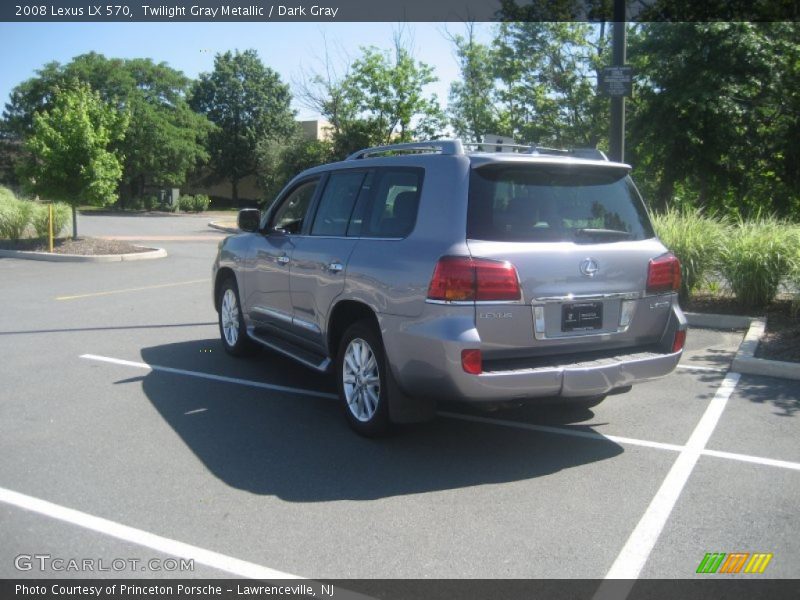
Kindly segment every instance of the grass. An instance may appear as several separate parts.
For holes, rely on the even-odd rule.
[[[680,294],[681,300],[688,300],[692,293],[707,282],[708,275],[717,267],[725,238],[727,227],[721,220],[706,216],[698,209],[671,209],[664,213],[653,217],[654,226],[659,237],[666,246],[677,256],[681,263],[682,277]]]
[[[796,228],[774,218],[761,218],[751,221],[740,221],[730,228],[722,245],[719,268],[741,306],[745,308],[763,308],[776,297],[781,281],[794,279],[800,270],[800,252],[798,248],[800,241]]]

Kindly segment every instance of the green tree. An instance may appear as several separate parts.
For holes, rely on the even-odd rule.
[[[282,82],[278,74],[263,64],[255,50],[241,52],[216,54],[213,72],[202,74],[192,90],[191,104],[194,109],[207,116],[216,127],[209,137],[209,147],[213,167],[218,177],[231,181],[233,201],[238,202],[238,185],[243,178],[256,173],[258,161],[256,149],[260,140],[290,136],[294,128],[294,113],[290,107],[291,95],[288,86]]]
[[[685,203],[736,214],[756,213],[763,210],[789,215],[799,207],[800,163],[796,141],[800,128],[800,27],[795,23],[649,23],[638,27],[630,38],[630,56],[639,77],[629,119],[631,158],[657,210],[682,197]]]
[[[483,136],[488,133],[499,133],[499,126],[497,120],[497,111],[494,103],[495,85],[495,58],[490,47],[477,41],[474,23],[467,23],[465,35],[454,35],[449,38],[454,46],[460,70],[461,79],[451,83],[448,110],[450,117],[450,123],[458,136],[469,141],[481,141]]]
[[[121,197],[142,196],[146,183],[167,187],[180,187],[188,174],[208,158],[204,143],[211,126],[207,119],[191,110],[186,101],[186,95],[190,82],[183,74],[163,63],[156,64],[151,59],[123,59],[107,58],[101,54],[89,53],[76,57],[65,66],[53,61],[38,71],[36,76],[16,86],[4,111],[4,128],[12,138],[22,140],[30,134],[35,113],[50,109],[57,90],[82,82],[91,86],[105,102],[131,115],[131,125],[125,137],[114,145],[124,159]]]
[[[49,198],[65,201],[72,206],[73,226],[73,238],[77,238],[77,224],[76,209],[79,204],[86,203],[102,206],[114,202],[118,185],[122,175],[121,159],[111,147],[123,138],[129,117],[103,102],[99,94],[85,84],[77,84],[74,88],[54,91],[50,109],[34,114],[30,134],[24,145],[29,155],[21,168],[21,174],[31,192]]]
[[[498,83],[494,96],[500,112],[499,123],[501,132],[508,132],[521,141],[564,147],[588,146],[593,147],[603,143],[607,137],[609,100],[596,94],[596,73],[607,61],[607,41],[603,27],[579,22],[515,22],[501,24],[493,43],[495,73]]]

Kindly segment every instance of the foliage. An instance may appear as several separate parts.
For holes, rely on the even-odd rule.
[[[511,135],[520,141],[560,147],[595,147],[603,144],[607,136],[608,99],[596,94],[596,71],[607,63],[607,37],[603,28],[580,22],[517,22],[501,24],[494,39],[492,52],[496,82],[494,98],[499,113],[498,120],[499,133]]]
[[[677,256],[681,263],[682,279],[680,294],[681,300],[685,301],[689,299],[693,291],[706,282],[707,275],[717,267],[721,250],[727,234],[726,226],[718,219],[706,216],[698,209],[687,208],[680,210],[673,208],[664,213],[653,215],[653,223],[657,234],[663,243]]]
[[[191,106],[206,117],[217,126],[209,136],[208,145],[214,171],[218,177],[230,180],[233,188],[233,200],[238,203],[238,184],[241,179],[256,172],[257,161],[256,148],[259,140],[290,135],[294,127],[294,113],[290,107],[291,97],[288,86],[282,82],[278,74],[263,64],[254,49],[243,52],[216,54],[213,72],[202,74],[192,89]]]
[[[720,254],[720,269],[741,305],[747,308],[761,308],[770,303],[777,293],[782,279],[797,271],[799,258],[797,248],[800,242],[795,229],[775,218],[760,218],[750,221],[740,221],[727,235]]]
[[[106,102],[131,115],[130,124],[125,137],[115,142],[113,147],[123,159],[123,184],[128,196],[142,196],[145,183],[166,187],[178,187],[185,181],[187,174],[208,158],[204,143],[211,126],[207,119],[191,110],[185,98],[190,81],[182,73],[162,63],[156,64],[149,59],[110,59],[95,52],[76,57],[65,66],[53,61],[38,71],[36,76],[16,86],[4,113],[6,129],[17,139],[23,139],[31,133],[35,114],[51,109],[57,90],[74,86],[76,82],[87,83]]]
[[[31,221],[33,210],[33,203],[18,199],[5,188],[0,188],[0,237],[6,239],[17,240],[23,237],[24,233]]]
[[[112,145],[122,139],[128,123],[128,115],[119,113],[115,108],[104,103],[97,92],[92,91],[87,84],[77,84],[74,88],[56,91],[50,109],[34,115],[32,130],[24,145],[29,157],[21,167],[21,173],[31,192],[44,197],[67,201],[73,208],[73,236],[77,237],[75,211],[77,206],[84,203],[101,206],[110,204],[115,200],[117,186],[122,175],[121,162],[116,152],[111,149]]]
[[[264,200],[268,205],[286,184],[296,175],[307,169],[333,161],[334,148],[332,143],[324,140],[307,140],[298,129],[289,139],[267,139],[260,141],[257,148],[258,162],[257,174],[260,186],[264,193]]]
[[[692,204],[732,215],[756,214],[760,209],[788,216],[800,209],[800,151],[796,142],[800,133],[800,26],[796,23],[662,23],[643,23],[630,33],[629,56],[638,76],[633,101],[629,103],[629,161],[637,166],[636,175],[656,208],[663,208],[677,195],[685,195]]]
[[[455,49],[461,75],[461,79],[453,82],[450,87],[449,106],[450,123],[458,136],[469,141],[480,142],[486,133],[499,133],[498,112],[493,102],[493,94],[495,90],[494,67],[495,56],[491,48],[477,41],[474,22],[466,25],[466,36],[456,35],[450,37]]]
[[[32,216],[32,223],[37,238],[47,238],[49,235],[49,204],[43,203],[31,203],[33,207]],[[68,204],[58,202],[53,204],[53,236],[58,237],[68,224],[70,213],[70,208]]]
[[[178,206],[181,211],[188,212],[202,212],[208,209],[210,203],[210,199],[207,195],[201,194],[196,195],[181,195],[178,201]]]

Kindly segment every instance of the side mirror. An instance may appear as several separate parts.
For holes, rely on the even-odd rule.
[[[239,210],[237,221],[238,228],[245,232],[254,232],[258,230],[260,224],[261,214],[260,209],[249,208]]]

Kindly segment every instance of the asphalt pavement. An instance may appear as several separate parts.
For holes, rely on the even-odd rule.
[[[3,309],[0,313],[0,538],[0,577],[200,577],[294,575],[312,578],[603,578],[611,574],[649,578],[690,578],[707,552],[762,552],[774,555],[762,578],[800,577],[800,445],[800,390],[795,382],[727,372],[743,332],[691,330],[681,368],[664,379],[640,385],[587,411],[529,406],[486,414],[456,404],[442,406],[435,422],[404,427],[386,440],[363,440],[348,429],[335,398],[333,381],[268,351],[241,361],[223,353],[211,299],[211,265],[221,233],[208,229],[205,216],[82,216],[82,234],[120,237],[167,249],[167,259],[125,263],[52,263],[0,258]],[[96,573],[17,568],[20,554],[69,558],[164,560],[178,556],[196,556],[193,572],[134,567]]]

